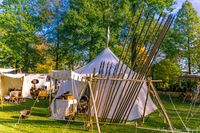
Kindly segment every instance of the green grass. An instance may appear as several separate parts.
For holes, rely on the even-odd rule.
[[[81,133],[88,132],[88,130],[84,128],[84,123],[78,122],[71,123],[70,126],[66,121],[52,120],[47,117],[49,117],[48,102],[45,100],[40,100],[33,109],[32,115],[27,119],[23,120],[21,124],[16,124],[19,116],[19,112],[24,109],[29,109],[31,105],[33,105],[34,100],[28,100],[25,102],[23,102],[17,105],[15,104],[7,104],[1,105],[0,110],[0,132],[7,133],[37,133],[35,132],[42,133],[53,133],[57,132],[62,133]],[[188,111],[190,108],[190,101],[183,102],[183,100],[178,98],[172,98],[183,120],[188,128],[196,130],[200,129],[200,107],[198,103],[192,111],[194,116],[190,119],[187,123],[185,119],[187,117]],[[142,129],[134,128],[134,126],[126,124],[128,125],[101,125],[101,131],[109,133],[120,133],[124,132],[128,133],[139,132],[144,133],[155,132],[159,131],[151,131]],[[150,128],[159,129],[169,129],[163,118],[157,111],[150,115],[145,118],[145,122],[144,125],[138,124],[138,127]],[[185,131],[184,127],[181,122],[176,113],[168,97],[163,95],[161,98],[163,103],[172,122],[174,127],[178,130]],[[97,132],[96,127],[95,127],[93,132]],[[137,120],[137,124],[140,123],[140,120]]]

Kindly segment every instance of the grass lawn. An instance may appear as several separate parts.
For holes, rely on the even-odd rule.
[[[23,102],[18,105],[14,104],[7,104],[0,108],[0,132],[7,133],[53,133],[57,132],[62,133],[80,133],[89,132],[84,127],[84,123],[75,122],[68,125],[66,121],[52,120],[49,119],[48,102],[45,100],[40,100],[33,109],[32,115],[27,119],[22,121],[22,124],[16,124],[19,116],[19,112],[24,109],[29,108],[33,105],[34,100],[28,100],[25,102]],[[140,127],[146,128],[163,129],[167,129],[168,127],[164,120],[161,116],[158,111],[156,111],[150,115],[145,118],[145,123],[142,125],[138,124],[138,128],[137,129],[130,125],[105,125],[101,126],[101,131],[104,132],[120,133],[124,132],[128,133],[139,132],[144,133],[157,132],[159,131],[152,131],[140,129]],[[200,129],[200,107],[198,103],[192,111],[193,116],[191,116],[189,121],[186,121],[187,114],[190,109],[190,101],[183,102],[183,100],[178,98],[172,98],[179,113],[187,127],[191,129],[196,130]],[[185,131],[184,127],[181,122],[174,109],[172,104],[167,96],[162,96],[161,98],[163,103],[172,122],[174,127],[178,130]],[[93,132],[98,132],[95,127]]]

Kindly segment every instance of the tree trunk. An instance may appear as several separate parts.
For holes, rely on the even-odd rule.
[[[27,73],[28,73],[29,67],[29,54],[28,56],[29,52],[29,45],[27,42],[25,45],[24,59],[24,72]]]
[[[58,70],[59,67],[59,37],[58,37],[57,44],[56,44],[56,70]],[[59,35],[58,35],[59,36]]]
[[[188,73],[191,74],[191,56],[190,47],[189,36],[188,38]]]
[[[60,37],[59,33],[59,29],[57,29],[57,40],[56,49],[56,67],[55,65],[57,71],[59,68],[59,48],[60,42],[59,38],[60,40],[59,35]],[[56,5],[56,15],[58,19],[59,7],[58,3],[57,2]],[[59,27],[59,22],[57,19],[57,28]]]
[[[89,61],[91,61],[93,57],[92,54],[93,56],[92,51],[96,51],[93,49],[93,37],[91,37],[91,39],[90,43],[91,43],[89,47]]]
[[[137,43],[136,45],[136,40],[137,39],[133,38],[132,44],[132,48],[131,52],[132,50],[131,55],[131,65],[134,71],[135,68],[134,67],[136,64],[137,53],[136,49],[137,45],[136,47]]]
[[[15,63],[16,74],[18,71],[18,62],[20,61],[16,60]]]

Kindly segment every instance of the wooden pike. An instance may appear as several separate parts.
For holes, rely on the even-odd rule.
[[[119,64],[116,64],[112,75],[113,79],[115,76],[115,74],[117,70]],[[108,89],[108,90],[105,100],[108,101],[111,91],[111,89]],[[101,122],[103,119],[103,113],[101,113]],[[104,103],[103,108],[104,110],[106,105]],[[112,83],[112,82],[111,81],[111,83]]]
[[[113,95],[116,96],[116,95],[118,91],[118,89],[116,93],[115,89],[117,82],[113,82],[109,88],[111,91],[111,92],[106,108],[105,106],[105,110],[103,112],[103,121],[105,121],[109,113],[111,107],[113,103],[115,97],[113,97]],[[140,21],[140,19],[142,15],[143,9],[142,10],[142,11],[139,16],[135,27],[134,30],[134,35],[132,36],[136,36],[136,32],[138,25]],[[124,67],[124,65],[122,62],[121,64],[119,59],[119,66],[120,64],[121,66],[119,72],[117,75],[117,77],[118,79],[120,75],[123,67]],[[127,56],[131,45],[129,44],[127,51],[125,53],[124,60]],[[127,72],[124,72],[124,76],[125,74]]]
[[[131,79],[135,78],[137,73],[134,73],[131,78],[133,78]],[[124,86],[123,90],[125,90],[125,89],[127,85],[127,81]],[[127,89],[129,88],[132,83],[129,83]],[[122,100],[124,99],[123,97],[120,105],[125,102]],[[126,91],[124,97],[126,96],[128,91]],[[158,21],[157,22],[158,22],[161,16],[160,14]],[[117,106],[118,105],[119,107],[119,102],[120,104],[119,100]],[[145,54],[143,51],[142,55]],[[134,63],[135,65],[136,61],[136,59]],[[156,25],[155,25],[154,29],[155,29]],[[150,25],[148,28],[149,30]],[[114,113],[113,118],[115,115]],[[154,32],[154,30],[152,31]],[[133,65],[132,67],[134,67]],[[122,99],[118,99],[120,100]],[[120,110],[122,110],[121,108]],[[157,24],[158,23],[156,23],[156,24]],[[148,52],[147,51],[147,53],[148,53]],[[147,55],[146,54],[146,56],[147,56]],[[128,76],[128,78],[129,78],[129,77]],[[117,109],[116,108],[116,110],[117,110]],[[116,111],[115,112],[116,114]],[[120,114],[121,114],[121,113],[120,112]]]
[[[103,86],[105,81],[101,81],[103,82],[99,82],[102,84],[99,84],[98,96],[96,102],[97,100],[97,111],[99,106],[100,106],[99,102],[102,95],[102,86]],[[108,72],[109,62],[106,64],[106,71],[104,76],[104,73],[101,74],[101,78],[102,77],[106,76]]]
[[[147,70],[146,71],[144,74],[144,76],[147,74],[154,59],[156,54],[157,54],[159,48],[161,43],[163,40],[173,20],[173,17],[171,16],[169,16],[168,19],[165,24],[159,37],[155,45],[155,47],[156,48],[152,49],[152,52],[149,56],[150,59],[148,63],[147,61],[147,67],[143,69]],[[131,110],[134,105],[136,99],[138,95],[140,90],[141,90],[141,87],[140,87],[138,92],[137,93],[137,94],[135,98],[132,102],[130,107],[132,108],[129,108],[129,111],[127,116],[126,117],[125,122],[127,121],[128,117],[128,115],[129,115]],[[142,86],[142,85],[143,84],[139,85]]]
[[[103,90],[102,94],[105,94],[106,86],[109,80],[108,79],[110,76],[112,66],[112,62],[111,64],[107,75],[107,79],[105,83],[102,88],[102,92]],[[97,107],[97,111],[99,114],[99,108],[101,107],[102,103],[103,96],[100,96],[99,102],[99,106]],[[99,78],[99,80],[100,80],[100,79]]]
[[[99,69],[99,73],[100,77],[103,77],[104,70],[105,62],[103,60],[102,65],[103,66]],[[98,89],[97,90],[98,94],[101,88],[100,87],[103,81],[100,80],[98,84],[97,82],[97,87],[94,87]],[[98,106],[99,99],[98,101],[99,98],[99,95],[97,95],[96,104]]]
[[[135,77],[133,78],[138,78],[138,75],[137,77],[133,76]],[[125,101],[123,100],[122,99],[123,102],[122,103]],[[125,104],[126,106],[128,105],[126,104]],[[136,83],[131,83],[134,84]],[[131,91],[127,91],[129,92]],[[120,114],[122,114],[121,112]],[[149,48],[150,50],[150,47]],[[145,64],[144,63],[144,65],[145,65]],[[141,76],[141,73],[140,74]],[[132,86],[132,85],[131,84],[131,86]],[[136,89],[137,89],[137,88],[136,87]],[[129,93],[129,94],[130,94],[131,93]],[[135,94],[134,93],[134,95],[135,95]],[[126,101],[127,101],[127,100],[126,99]],[[123,111],[124,111],[124,110],[123,109]]]

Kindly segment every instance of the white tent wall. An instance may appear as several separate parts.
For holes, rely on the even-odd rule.
[[[63,94],[63,93],[68,92],[66,91],[72,92],[72,85],[74,88],[74,97],[77,99],[79,99],[79,97],[81,93],[82,89],[79,88],[85,88],[87,84],[86,82],[75,81],[71,80],[66,80],[62,82],[60,87],[59,88],[59,89],[55,97],[56,98],[57,98]],[[73,86],[72,84],[73,82]]]
[[[143,115],[145,103],[147,92],[147,87],[146,83],[144,83],[141,90],[139,94],[128,118],[130,120],[141,118],[142,114]],[[123,97],[124,99],[124,95],[127,89],[127,84],[125,88],[122,88],[125,86],[125,82],[123,81],[118,81],[117,84],[119,85],[120,82],[122,82],[120,87],[117,93],[113,103],[110,109],[110,111],[108,115],[108,118],[111,118],[114,112],[116,107],[118,104],[118,100],[122,100]],[[109,81],[105,89],[104,95],[101,95],[103,96],[99,98],[102,99],[101,103],[98,108],[99,109],[98,114],[99,117],[102,116],[102,113],[105,109],[104,105],[108,104],[106,100],[110,84],[110,81]],[[149,97],[148,96],[148,100],[146,108],[145,115],[151,114],[150,113],[155,111],[156,107],[153,102],[151,98]],[[98,90],[97,93],[98,95]],[[100,87],[99,89],[101,89]]]
[[[82,91],[80,88],[85,88],[87,84],[86,82],[77,81],[71,80],[66,80],[62,82],[56,95],[52,101],[51,106],[50,104],[51,113],[51,117],[49,118],[55,119],[59,119],[63,120],[65,117],[65,111],[61,111],[63,110],[67,110],[65,108],[65,103],[63,106],[63,103],[56,102],[56,98],[57,98],[63,94],[64,93],[68,91],[72,93],[72,92],[74,89],[74,95],[75,99],[79,99]],[[73,89],[72,88],[73,85]]]
[[[46,86],[46,79],[47,75],[41,74],[29,74],[25,76],[25,74],[0,74],[0,96],[10,95],[9,94],[9,88],[14,88],[22,91],[22,97],[25,98],[31,98],[30,91],[30,90],[33,85],[31,82],[34,79],[38,79],[39,81],[39,83],[35,86],[37,87]],[[51,88],[50,87],[48,84],[47,89]]]
[[[77,70],[74,71],[84,77],[85,76],[93,73],[94,67],[97,75],[100,67],[101,62],[105,61],[105,64],[110,63],[108,64],[112,64],[111,70],[111,74],[113,73],[114,69],[114,68],[119,62],[119,60],[112,51],[108,48],[106,48],[93,60],[89,63],[83,67]],[[136,101],[134,105],[128,118],[130,120],[137,119],[141,117],[143,113],[144,109],[145,102],[147,93],[147,87],[146,83],[144,83],[140,91]],[[108,116],[110,118],[112,115],[116,106],[118,100],[122,98],[124,94],[123,94],[121,98],[120,95],[121,94],[123,89],[128,89],[125,87],[126,88],[123,87],[124,81],[121,82],[123,82],[119,89],[119,90],[116,96],[110,112]],[[58,97],[63,93],[67,91],[71,90],[71,82],[67,81],[66,81],[62,83],[60,89],[59,89],[57,94],[56,97]],[[148,101],[146,107],[146,111],[145,115],[147,115],[153,112],[157,109],[154,103],[152,101],[150,96],[148,99]],[[100,116],[102,112],[103,108],[103,105],[106,104],[105,102],[109,87],[109,83],[108,83],[105,90],[103,97],[102,104],[100,105],[100,109],[98,115]],[[75,85],[74,89],[76,90],[74,91],[81,92],[87,86],[85,85],[81,85],[79,86]],[[126,66],[125,64],[120,64],[119,67],[119,69],[121,65],[123,65],[122,71],[120,75],[122,75],[125,71]],[[134,73],[132,70],[128,69],[127,69],[125,77],[126,76],[127,77],[130,70],[132,76]],[[107,67],[104,67],[104,73],[106,68]],[[95,95],[96,97],[98,92],[98,90]],[[78,82],[74,82],[75,84]],[[52,101],[52,105],[54,104]]]
[[[45,74],[29,74],[25,76],[24,81],[22,95],[24,98],[31,98],[30,90],[33,85],[31,82],[33,79],[37,79],[40,81],[38,82],[40,83],[36,84],[36,88],[43,86],[44,86],[48,85],[46,83],[46,79],[47,75]],[[51,89],[50,88],[49,84],[47,87],[47,90]]]
[[[9,73],[14,71],[16,69],[8,69],[0,68],[0,73]]]
[[[10,95],[9,94],[9,88],[14,88],[19,90],[23,90],[22,89],[24,78],[24,74],[1,74],[0,77],[1,82],[0,86],[1,84],[0,88],[1,86],[0,91],[0,96]]]

